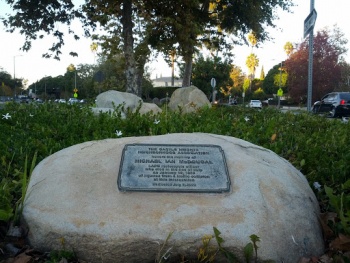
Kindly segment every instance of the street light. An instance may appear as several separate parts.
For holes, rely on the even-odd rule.
[[[24,55],[15,55],[14,57],[13,55],[14,67],[14,100],[16,97],[16,67],[15,65],[16,57],[22,56]]]

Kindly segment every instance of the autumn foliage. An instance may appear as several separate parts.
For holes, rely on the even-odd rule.
[[[338,34],[331,35],[330,32],[326,30],[319,31],[314,38],[313,52],[312,97],[313,102],[319,99],[327,93],[336,90],[341,90],[341,67],[339,63],[342,59],[341,55],[346,51],[341,48],[342,43],[340,42]],[[305,39],[294,52],[291,53],[289,57],[285,62],[285,69],[288,73],[288,80],[289,94],[292,99],[297,102],[301,102],[306,100],[308,85],[308,74],[309,52],[309,39]]]

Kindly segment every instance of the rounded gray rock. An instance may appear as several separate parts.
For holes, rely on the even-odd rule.
[[[43,250],[63,249],[62,238],[65,250],[73,250],[78,257],[89,262],[154,262],[159,249],[169,233],[173,233],[165,248],[171,248],[171,256],[182,255],[196,257],[204,235],[213,235],[213,226],[219,230],[224,241],[222,245],[242,258],[244,246],[250,241],[249,236],[254,234],[260,237],[258,256],[260,260],[273,260],[277,262],[296,263],[301,256],[320,256],[325,251],[321,228],[318,221],[319,211],[318,202],[305,177],[288,162],[271,151],[236,138],[212,134],[193,133],[189,134],[170,134],[158,136],[134,137],[87,142],[64,149],[51,155],[38,164],[31,177],[24,205],[23,217],[29,228],[28,239],[35,248]],[[218,193],[138,192],[118,190],[118,175],[125,144],[142,144],[211,145],[220,146],[224,153],[231,185],[228,192]],[[211,244],[216,245],[214,238]]]

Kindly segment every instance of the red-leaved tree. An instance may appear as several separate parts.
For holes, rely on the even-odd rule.
[[[312,101],[318,100],[327,93],[336,90],[341,90],[341,61],[343,61],[342,55],[347,51],[344,47],[347,41],[344,36],[336,26],[331,33],[327,28],[317,32],[314,38],[313,55],[313,64]],[[309,40],[305,39],[293,53],[289,57],[285,62],[285,69],[288,73],[288,80],[289,94],[292,99],[297,102],[305,101],[307,97],[308,81]]]

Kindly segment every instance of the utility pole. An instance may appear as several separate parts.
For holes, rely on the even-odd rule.
[[[280,65],[280,69],[279,84],[279,88],[277,96],[278,94],[278,105],[277,107],[279,110],[280,106],[280,97],[281,97],[279,93],[280,93],[282,82],[282,65],[283,61],[281,61]]]
[[[307,109],[310,113],[311,110],[312,98],[312,85],[313,77],[312,79],[313,67],[313,46],[314,38],[313,33],[315,22],[317,17],[317,13],[314,8],[314,0],[310,0],[310,13],[304,22],[304,39],[308,34],[309,36],[309,49],[308,70],[308,82],[307,103]]]
[[[15,99],[17,95],[16,92],[16,64],[15,66],[16,57],[22,56],[24,55],[15,55],[14,57],[13,55],[14,69],[14,99]]]

